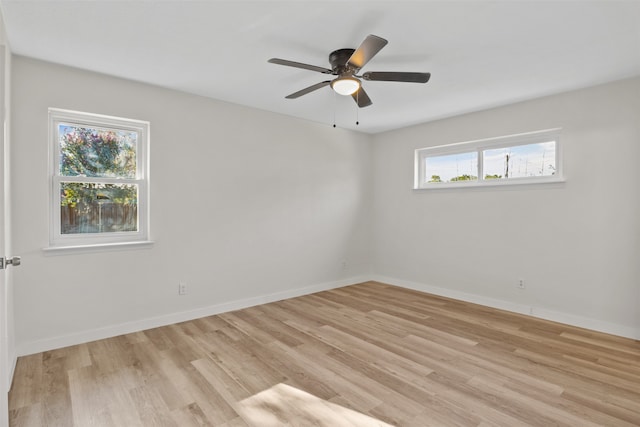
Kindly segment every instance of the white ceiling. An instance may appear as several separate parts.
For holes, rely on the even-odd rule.
[[[267,1],[118,1],[0,0],[10,47],[13,53],[148,83],[331,125],[334,121],[340,127],[374,133],[633,76],[640,75],[640,1]],[[266,63],[269,58],[276,57],[330,68],[327,55],[338,48],[356,48],[369,33],[389,39],[389,43],[362,71],[413,71],[433,73],[429,83],[363,82],[374,105],[358,110],[350,97],[340,97],[327,87],[294,100],[283,99],[286,95],[326,79],[324,74]]]

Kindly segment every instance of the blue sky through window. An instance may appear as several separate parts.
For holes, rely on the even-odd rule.
[[[484,175],[493,176],[499,178],[514,178],[544,176],[550,176],[555,174],[556,168],[556,149],[554,141],[492,149],[483,151],[483,161]]]
[[[429,157],[425,158],[426,181],[439,182],[437,178],[442,182],[449,182],[456,177],[467,176],[478,178],[478,152],[467,152],[457,154]]]

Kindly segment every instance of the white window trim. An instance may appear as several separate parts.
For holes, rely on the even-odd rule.
[[[57,252],[62,253],[84,251],[93,251],[102,249],[111,250],[130,247],[142,247],[154,243],[150,240],[149,177],[149,131],[150,123],[145,121],[53,108],[49,108],[49,216],[50,226],[49,247],[42,249],[48,252]],[[59,186],[61,182],[92,182],[130,184],[138,184],[138,232],[63,235],[60,231],[60,193]],[[131,130],[138,132],[139,140],[136,149],[136,177],[131,179],[122,179],[66,176],[59,176],[60,158],[60,149],[57,132],[59,123],[65,123],[90,127]]]
[[[539,184],[564,182],[562,155],[560,139],[561,127],[545,130],[504,136],[424,148],[415,150],[414,177],[414,190],[425,190],[490,187]],[[525,177],[502,179],[484,179],[482,154],[484,150],[532,144],[551,141],[555,141],[556,157],[556,172],[553,176]],[[478,180],[474,181],[444,182],[431,183],[425,181],[425,159],[429,157],[464,153],[477,152],[478,156]]]

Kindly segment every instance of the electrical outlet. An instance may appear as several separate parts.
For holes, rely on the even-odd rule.
[[[180,282],[178,288],[178,294],[181,295],[186,295],[187,293],[187,284],[183,282]]]
[[[519,279],[517,285],[518,288],[521,289],[525,289],[525,283],[524,279]]]

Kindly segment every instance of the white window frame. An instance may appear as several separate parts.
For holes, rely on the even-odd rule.
[[[152,243],[149,239],[150,234],[149,213],[149,133],[150,123],[145,121],[53,108],[49,108],[49,151],[50,201],[49,205],[50,231],[49,247],[44,250],[79,250],[104,247],[115,247],[131,245],[144,245]],[[108,184],[134,184],[138,186],[138,231],[124,232],[95,233],[79,234],[62,234],[60,209],[61,201],[60,187],[63,182],[92,182]],[[65,176],[60,176],[60,147],[58,131],[60,124],[78,125],[93,128],[101,128],[132,131],[138,132],[138,137],[136,149],[136,176],[130,179],[101,177]]]
[[[562,153],[560,139],[561,128],[552,129],[511,135],[423,148],[415,150],[414,181],[414,189],[418,190],[429,189],[442,189],[501,186],[529,184],[553,183],[564,182],[562,163]],[[501,179],[484,179],[483,152],[487,150],[548,142],[555,141],[555,151],[556,167],[554,175],[548,176],[521,177]],[[478,179],[473,181],[443,182],[427,182],[426,158],[472,152],[477,153],[478,165],[477,164]]]

